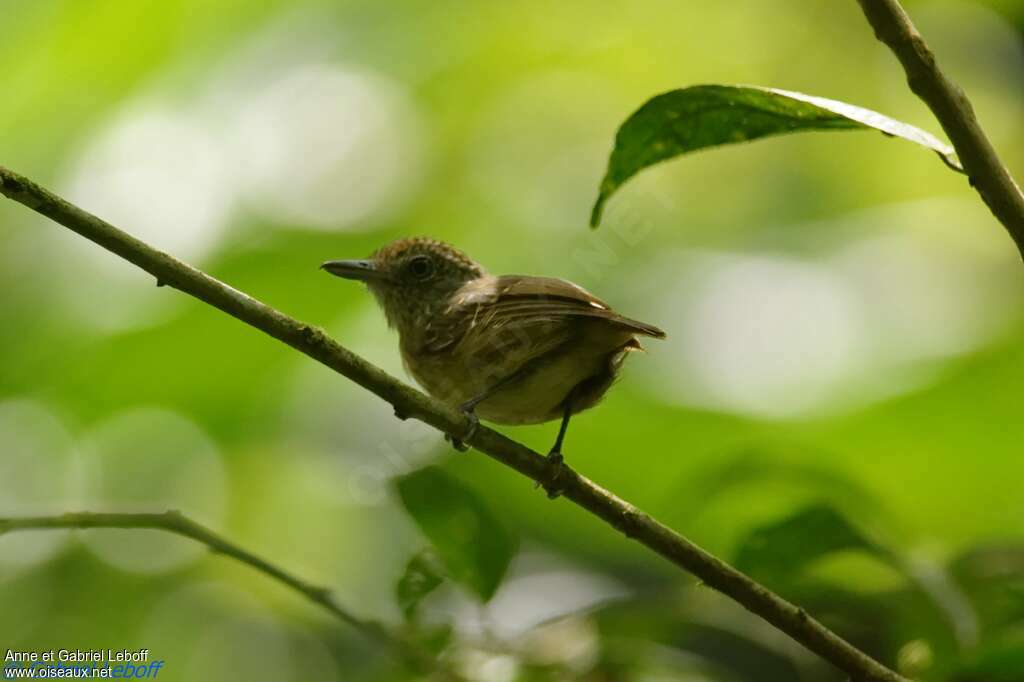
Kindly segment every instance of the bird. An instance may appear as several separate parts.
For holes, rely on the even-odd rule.
[[[462,450],[482,419],[502,425],[525,425],[561,420],[556,440],[549,452],[550,481],[555,479],[563,461],[562,449],[570,417],[597,404],[614,382],[628,353],[643,350],[639,337],[666,338],[665,332],[655,326],[623,316],[582,287],[564,279],[522,275],[493,275],[453,245],[428,237],[398,239],[376,250],[369,259],[325,261],[320,267],[332,275],[364,283],[382,309],[389,326],[398,331],[401,357],[408,373],[433,397],[459,409],[469,418],[470,428],[462,438],[451,437],[454,446]]]

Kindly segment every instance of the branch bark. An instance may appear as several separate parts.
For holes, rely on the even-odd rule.
[[[260,330],[329,367],[390,403],[400,418],[413,417],[459,439],[540,484],[548,481],[545,457],[483,425],[471,430],[469,420],[456,409],[435,400],[395,379],[330,338],[323,330],[292,318],[137,239],[68,202],[26,178],[0,167],[0,192],[133,263],[156,278],[158,284],[174,287]],[[635,507],[566,466],[558,477],[563,496],[748,609],[859,682],[906,682],[902,677],[865,654],[806,613]]]
[[[895,54],[905,71],[909,87],[930,109],[945,131],[956,151],[972,186],[976,189],[993,214],[1005,227],[1024,258],[1024,195],[1001,160],[978,122],[971,103],[960,87],[946,76],[938,66],[935,57],[898,0],[858,0],[861,7],[877,38]]]
[[[414,644],[393,633],[379,623],[358,617],[336,602],[328,589],[308,583],[270,562],[234,544],[177,511],[168,511],[161,513],[108,513],[76,512],[53,516],[18,517],[0,518],[0,535],[10,532],[36,530],[110,528],[129,529],[149,529],[167,532],[191,539],[207,546],[212,552],[232,558],[262,573],[293,590],[367,637],[392,648],[404,658],[421,669],[438,672],[453,680],[460,679],[440,665],[437,660]]]

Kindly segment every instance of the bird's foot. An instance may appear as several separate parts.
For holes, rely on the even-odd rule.
[[[445,435],[446,440],[450,441],[454,449],[460,452],[466,452],[470,446],[466,443],[473,438],[479,426],[479,419],[475,414],[472,408],[464,405],[460,409],[469,422],[469,426],[465,434],[459,437],[449,434]]]
[[[564,471],[564,458],[560,451],[553,450],[546,456],[545,469],[541,477],[537,481],[534,488],[543,487],[549,499],[555,499],[561,495],[564,490],[564,483],[561,479]]]

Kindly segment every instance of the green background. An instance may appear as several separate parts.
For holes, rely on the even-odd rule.
[[[754,559],[750,570],[889,664],[932,679],[1024,679],[1023,422],[1024,272],[1012,243],[965,181],[923,149],[870,132],[828,132],[789,136],[695,154],[646,170],[613,197],[597,232],[586,225],[617,126],[652,94],[710,81],[774,86],[852,102],[941,134],[926,108],[906,89],[900,69],[851,2],[321,2],[0,0],[0,162],[234,286],[304,321],[323,326],[346,346],[404,378],[395,337],[365,290],[316,270],[321,260],[365,256],[391,239],[424,233],[456,244],[491,270],[572,278],[627,314],[667,329],[667,341],[649,341],[601,405],[573,420],[564,452],[582,473],[727,559],[737,559],[752,532],[814,505],[826,506],[945,586],[934,600],[923,597],[909,571],[854,547],[816,557],[826,527],[775,543],[782,557]],[[393,419],[389,406],[299,354],[144,275],[21,206],[0,203],[0,513],[7,514],[178,509],[320,585],[357,612],[397,624],[402,617],[391,592],[407,560],[426,544],[395,498],[389,480],[433,461],[477,491],[518,538],[519,551],[496,601],[482,608],[460,587],[444,586],[424,604],[425,619],[458,625],[449,657],[484,679],[838,679],[794,644],[565,501],[550,502],[526,480],[475,452],[453,455],[436,433]],[[161,679],[376,679],[408,676],[381,651],[266,578],[175,538],[138,531],[89,531],[0,537],[0,649],[147,648],[166,662]],[[994,144],[1019,178],[1024,170],[1024,15],[1018,2],[908,2],[943,65],[970,95]],[[545,452],[557,426],[506,429],[506,433]],[[986,664],[999,672],[962,672]]]

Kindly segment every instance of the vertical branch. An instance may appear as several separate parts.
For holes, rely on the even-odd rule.
[[[1024,195],[981,128],[970,102],[960,87],[947,77],[938,66],[935,57],[898,0],[857,0],[878,39],[890,48],[900,62],[906,74],[909,87],[931,110],[953,144],[971,184],[978,192],[995,217],[1002,223],[1024,257]]]

